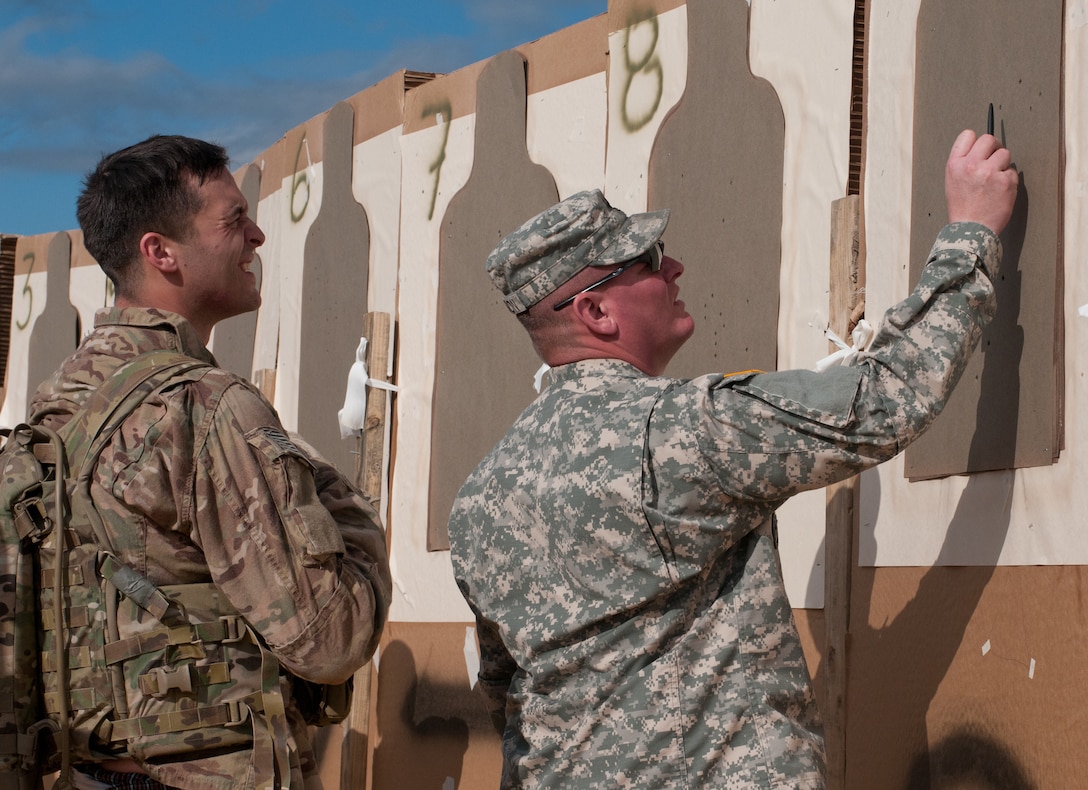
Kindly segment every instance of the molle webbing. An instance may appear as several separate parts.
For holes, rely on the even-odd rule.
[[[139,761],[185,759],[185,754],[218,749],[249,749],[258,787],[290,786],[290,743],[278,661],[252,629],[210,582],[159,587],[119,559],[103,517],[92,503],[90,488],[101,453],[131,413],[150,396],[175,383],[201,378],[210,365],[172,351],[159,351],[135,358],[112,375],[60,432],[65,443],[55,453],[59,459],[70,458],[75,485],[66,488],[71,497],[70,518],[60,516],[66,498],[58,495],[56,522],[63,525],[42,548],[42,602],[52,606],[43,619],[42,665],[45,703],[59,749],[62,784],[73,762],[127,754]]]

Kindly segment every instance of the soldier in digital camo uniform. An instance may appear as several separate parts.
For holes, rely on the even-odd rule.
[[[248,381],[212,366],[201,375],[142,403],[108,445],[90,489],[121,560],[159,585],[211,583],[254,629],[280,666],[278,684],[287,721],[246,721],[241,732],[284,731],[290,771],[277,770],[274,786],[314,787],[316,768],[300,706],[299,678],[317,684],[341,684],[371,657],[386,618],[391,589],[384,534],[375,511],[336,469],[296,437],[287,436],[273,407]],[[87,179],[77,210],[86,246],[116,286],[116,306],[97,313],[94,330],[32,398],[31,420],[59,430],[115,369],[138,354],[168,348],[214,364],[206,344],[217,321],[258,308],[261,298],[250,265],[264,238],[229,171],[223,148],[191,138],[158,136],[105,157]],[[173,787],[215,790],[254,787],[255,750],[248,734],[228,744],[206,741],[200,730],[176,733],[173,750],[158,743],[156,760],[128,758],[78,768],[76,787]]]
[[[955,142],[945,171],[949,216],[912,295],[889,310],[871,348],[849,365],[828,370],[706,375],[689,381],[662,377],[666,364],[693,331],[693,321],[677,298],[682,264],[660,253],[668,211],[625,216],[596,192],[579,193],[540,214],[503,240],[487,260],[487,271],[551,368],[549,385],[470,476],[456,499],[449,526],[456,578],[476,617],[481,654],[479,681],[503,737],[502,788],[821,788],[825,784],[822,728],[779,568],[773,536],[775,511],[789,496],[846,478],[896,455],[931,423],[947,400],[995,307],[992,283],[1002,253],[997,235],[1010,217],[1018,182],[1009,154],[992,136],[966,131]]]

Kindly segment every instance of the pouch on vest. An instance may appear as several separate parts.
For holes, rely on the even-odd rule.
[[[64,447],[59,437],[24,424],[0,433],[5,438],[0,454],[0,667],[0,787],[27,790],[40,787],[40,753],[56,749],[51,739],[57,727],[43,716],[38,618],[40,568],[38,548],[57,522],[64,523],[65,498],[53,496],[58,477],[64,481]],[[55,467],[58,458],[62,465],[59,474]]]

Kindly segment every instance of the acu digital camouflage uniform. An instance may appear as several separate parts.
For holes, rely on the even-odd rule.
[[[895,456],[927,427],[943,407],[995,306],[991,280],[1001,257],[999,239],[984,226],[964,222],[943,229],[914,293],[889,311],[871,347],[852,364],[819,373],[804,371],[704,376],[690,380],[648,377],[622,360],[592,359],[554,368],[549,385],[472,474],[455,503],[449,528],[457,581],[476,616],[482,656],[479,680],[498,720],[505,721],[503,788],[823,788],[824,768],[822,730],[772,538],[774,512],[789,496],[843,479]]]
[[[337,684],[349,678],[372,654],[387,613],[391,590],[384,535],[373,509],[339,472],[299,439],[287,437],[273,408],[251,384],[217,367],[207,367],[194,377],[144,401],[122,426],[103,453],[91,484],[91,496],[107,527],[119,559],[161,588],[210,582],[259,634],[281,666],[279,685],[286,703],[293,787],[315,777],[316,766],[298,701],[304,690],[295,676],[319,684]],[[139,354],[168,348],[214,365],[214,359],[186,319],[160,310],[128,308],[99,311],[95,330],[32,399],[29,419],[59,431],[117,368]],[[226,745],[202,740],[199,731],[178,733],[176,750],[154,760],[132,755],[153,778],[170,786],[216,790],[253,787],[252,749],[246,737]]]

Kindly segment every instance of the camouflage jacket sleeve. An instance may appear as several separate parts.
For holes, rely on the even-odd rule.
[[[997,273],[1001,252],[999,238],[983,226],[968,222],[946,226],[938,237],[917,285],[906,299],[889,309],[871,346],[850,365],[818,372],[801,370],[698,379],[666,408],[682,411],[698,424],[693,426],[703,453],[715,460],[720,487],[726,494],[748,500],[779,501],[802,490],[825,486],[895,456],[924,431],[943,408],[995,310],[994,290],[989,277]]]
[[[489,620],[473,605],[469,588],[464,579],[459,579],[458,584],[475,616],[476,626],[476,634],[480,652],[480,667],[477,677],[477,688],[483,699],[491,721],[497,732],[502,735],[506,727],[506,705],[508,689],[518,666],[503,643],[500,626]]]
[[[286,436],[272,407],[250,387],[240,383],[225,389],[202,447],[197,448],[194,488],[195,497],[194,530],[215,582],[261,634],[284,666],[301,678],[320,683],[336,683],[345,680],[372,655],[388,611],[391,589],[384,534],[374,510],[338,471],[307,446]]]

